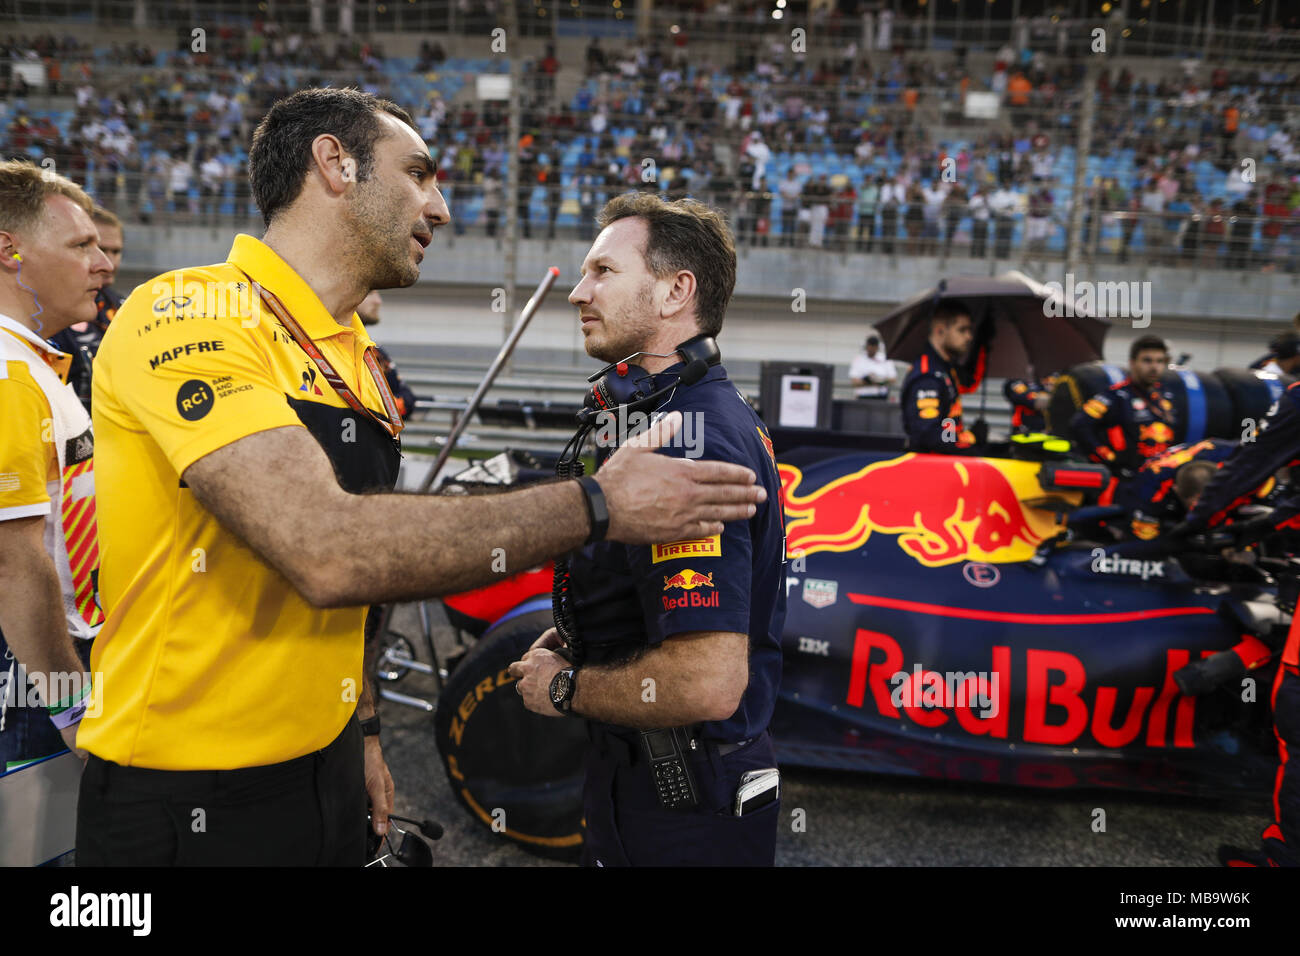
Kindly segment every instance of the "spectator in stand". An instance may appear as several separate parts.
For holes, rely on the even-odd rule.
[[[835,251],[846,251],[852,222],[857,193],[849,179],[845,177],[840,187],[835,191],[830,213],[830,231],[831,237],[830,248]]]
[[[883,178],[879,176],[872,178],[868,176],[864,181],[857,198],[857,232],[856,247],[857,251],[872,252],[876,228],[876,212],[879,201]]]
[[[578,226],[579,238],[589,242],[594,239],[596,214],[599,207],[601,179],[594,166],[587,165],[578,179],[579,222]]]
[[[1122,218],[1121,223],[1121,246],[1119,256],[1119,262],[1123,263],[1127,262],[1129,249],[1141,215],[1142,205],[1142,195],[1140,187],[1135,185],[1130,196],[1121,207]]]
[[[1028,211],[1025,236],[1028,253],[1042,255],[1046,250],[1046,245],[1051,233],[1051,215],[1053,199],[1050,190],[1044,182],[1035,177],[1035,187],[1028,198]]]
[[[796,225],[800,208],[801,188],[792,165],[778,186],[778,192],[782,201],[782,224],[780,246],[795,246]]]
[[[968,199],[964,187],[960,184],[955,184],[946,197],[943,206],[944,232],[944,242],[943,257],[948,258],[951,254],[951,249],[954,238],[959,229],[961,221],[967,213],[968,205]]]
[[[1009,259],[1010,255],[1012,237],[1019,206],[1019,196],[1008,184],[1001,184],[989,199],[989,207],[994,219],[995,231],[993,257],[997,260]]]
[[[227,175],[226,167],[214,148],[200,165],[200,176],[202,203],[202,215],[205,222],[215,223],[220,215]]]
[[[548,226],[547,239],[552,241],[556,236],[556,230],[562,199],[562,177],[559,153],[553,151],[551,165],[541,174],[544,178],[543,182],[546,192],[546,202],[548,209]]]
[[[1255,207],[1250,201],[1240,200],[1234,204],[1228,223],[1226,268],[1239,270],[1247,268],[1250,257],[1255,218]]]
[[[904,228],[907,238],[904,250],[906,255],[918,255],[921,251],[922,237],[925,225],[925,200],[920,183],[913,183],[909,188],[906,194],[907,205],[904,214]]]
[[[195,215],[194,201],[190,195],[193,173],[192,167],[186,156],[184,148],[176,150],[168,169],[169,180],[168,193],[169,210],[179,213],[182,203],[191,216]]]
[[[524,239],[531,238],[531,203],[533,191],[537,183],[538,174],[536,161],[529,150],[524,149],[520,155],[518,175],[517,217],[521,227]]]
[[[1288,205],[1291,190],[1283,178],[1275,175],[1264,189],[1263,204],[1263,214],[1265,219],[1261,227],[1261,234],[1263,242],[1262,256],[1270,259],[1275,257],[1279,242],[1291,211]]]
[[[487,236],[496,238],[501,209],[504,185],[494,166],[485,172],[482,187],[483,192],[482,207],[485,220]]]
[[[987,254],[987,241],[990,213],[988,197],[984,185],[978,185],[970,198],[968,206],[971,223],[971,235],[970,256],[975,259],[984,259]]]
[[[832,193],[826,175],[820,174],[805,188],[804,195],[809,205],[809,224],[808,243],[811,248],[824,248],[826,227],[829,217],[829,206]]]
[[[897,176],[893,176],[882,186],[880,197],[881,223],[881,241],[882,251],[888,255],[893,255],[898,234],[898,224],[900,212],[906,198],[905,188]]]
[[[1206,206],[1202,200],[1194,195],[1189,193],[1190,214],[1186,220],[1182,235],[1180,254],[1181,259],[1188,262],[1192,262],[1196,260],[1202,244],[1202,235],[1207,223]]]
[[[1180,257],[1180,240],[1184,238],[1193,209],[1189,191],[1181,187],[1165,207],[1163,252],[1165,260],[1174,262]]]
[[[946,185],[941,182],[926,182],[921,188],[923,222],[922,223],[922,241],[919,251],[921,255],[937,255],[940,229],[941,210],[948,193]]]

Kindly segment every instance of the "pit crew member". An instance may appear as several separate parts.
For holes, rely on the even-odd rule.
[[[953,366],[969,351],[974,335],[969,309],[959,303],[941,302],[930,319],[929,336],[924,350],[903,381],[900,400],[909,451],[948,454],[970,453],[976,443],[974,434],[963,425],[961,400]]]
[[[1129,376],[1106,391],[1087,400],[1071,421],[1071,429],[1079,447],[1094,461],[1106,464],[1117,477],[1127,479],[1135,475],[1144,461],[1166,452],[1174,438],[1174,414],[1171,395],[1161,387],[1160,381],[1170,362],[1166,343],[1156,336],[1145,335],[1135,339],[1130,348]]]

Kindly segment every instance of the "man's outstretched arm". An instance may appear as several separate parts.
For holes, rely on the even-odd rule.
[[[591,533],[583,493],[576,481],[552,482],[501,494],[461,496],[353,495],[343,491],[321,446],[301,427],[281,427],[249,435],[198,459],[181,476],[204,508],[284,576],[313,606],[332,607],[417,599],[483,586],[506,575],[578,548]],[[704,537],[722,532],[724,522],[749,518],[766,494],[750,469],[722,462],[673,458],[652,453],[680,428],[680,414],[674,413],[613,455],[596,476],[609,508],[608,539],[639,544]],[[315,546],[304,550],[301,537],[309,529]]]

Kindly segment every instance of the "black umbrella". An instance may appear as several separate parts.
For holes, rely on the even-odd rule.
[[[996,277],[959,276],[939,281],[938,286],[915,295],[873,325],[880,333],[888,356],[897,360],[913,362],[921,355],[929,334],[929,318],[940,301],[961,300],[970,310],[975,329],[975,349],[982,343],[988,344],[984,374],[996,378],[1023,378],[1031,365],[1040,376],[1102,357],[1102,345],[1110,323],[1074,310],[1067,315],[1062,293],[1015,270]]]

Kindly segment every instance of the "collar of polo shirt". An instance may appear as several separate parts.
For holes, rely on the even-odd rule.
[[[274,251],[252,235],[240,234],[235,237],[227,260],[248,275],[264,289],[274,294],[308,335],[314,340],[351,332],[370,345],[369,337],[354,310],[350,329],[338,324],[322,303],[317,293]]]

